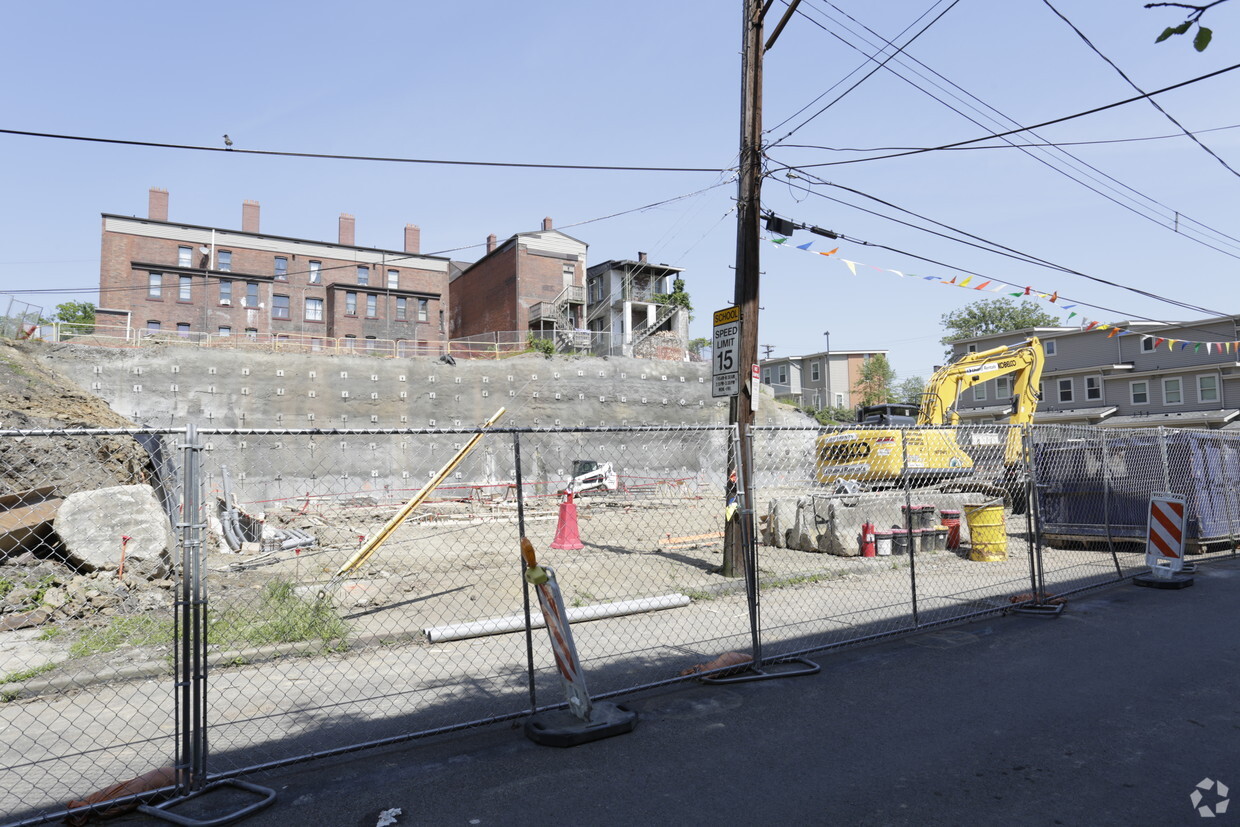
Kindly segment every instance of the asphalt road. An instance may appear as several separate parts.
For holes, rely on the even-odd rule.
[[[508,724],[278,770],[250,779],[278,790],[277,803],[241,823],[248,825],[377,825],[382,812],[399,807],[395,825],[653,824],[794,823],[867,825],[1012,824],[1119,825],[1240,824],[1240,804],[1205,821],[1189,798],[1202,780],[1221,781],[1240,795],[1240,565],[1230,559],[1202,567],[1192,588],[1165,592],[1124,584],[1076,598],[1059,618],[1008,616],[823,655],[817,675],[723,686],[681,685],[622,699],[641,716],[633,733],[569,749],[537,746]],[[1203,792],[1199,806],[1218,807],[1217,786]],[[194,804],[224,805],[224,794],[214,793]],[[144,816],[128,816],[113,824],[156,823]]]

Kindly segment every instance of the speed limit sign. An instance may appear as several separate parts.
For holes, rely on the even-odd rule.
[[[741,329],[740,308],[733,306],[713,313],[712,374],[712,397],[736,396],[739,391],[739,346]]]

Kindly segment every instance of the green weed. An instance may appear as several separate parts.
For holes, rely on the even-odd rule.
[[[70,646],[70,656],[77,658],[114,651],[124,645],[138,646],[168,644],[174,641],[174,630],[172,620],[157,618],[150,615],[138,615],[123,617],[115,617],[106,626],[83,631]]]
[[[46,664],[26,670],[10,674],[0,679],[0,684],[11,683],[20,683],[30,679],[36,676],[50,671],[56,668],[56,663],[46,663]]]
[[[326,601],[306,601],[296,594],[292,583],[280,581],[271,583],[264,588],[258,606],[243,609],[234,605],[209,615],[208,638],[213,645],[227,648],[245,645],[258,646],[280,643],[321,640],[325,644],[338,644],[347,637],[348,627]]]

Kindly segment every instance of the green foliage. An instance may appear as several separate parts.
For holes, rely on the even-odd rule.
[[[866,405],[877,404],[889,401],[893,394],[893,383],[895,379],[895,371],[890,365],[885,355],[880,353],[874,355],[863,363],[858,381],[854,384],[854,390],[860,394],[860,405]]]
[[[9,674],[0,678],[0,684],[9,683],[19,683],[57,668],[55,663],[47,663],[39,666],[18,672]],[[6,697],[2,700],[12,700],[12,697]]]
[[[926,382],[921,376],[913,376],[905,379],[894,387],[893,401],[920,405],[922,397],[925,391]]]
[[[80,334],[93,332],[96,316],[96,308],[94,304],[88,302],[70,301],[57,305],[55,315],[50,319],[40,319],[40,324],[50,324],[54,322],[60,322],[74,325],[73,333]]]
[[[343,640],[347,635],[348,627],[327,602],[322,600],[305,600],[297,595],[293,583],[277,581],[268,584],[263,591],[258,607],[229,607],[209,617],[208,638],[213,647],[233,647],[244,645],[260,646],[269,644],[319,640],[327,644]]]
[[[1160,43],[1175,35],[1182,35],[1186,33],[1196,24],[1197,31],[1193,39],[1193,45],[1196,51],[1201,52],[1208,47],[1212,39],[1213,34],[1212,30],[1199,24],[1195,20],[1189,19],[1177,26],[1167,28],[1156,38],[1155,42]]]
[[[973,337],[1039,327],[1057,327],[1062,325],[1058,318],[1046,312],[1035,302],[1027,299],[1017,303],[1010,298],[998,298],[975,302],[941,316],[940,320],[946,334],[939,341],[948,346],[947,357],[951,356],[950,344],[956,341]]]
[[[552,356],[555,352],[555,344],[553,340],[538,337],[532,331],[527,338],[527,345],[528,349],[543,354],[548,357]]]
[[[168,644],[174,641],[174,627],[172,621],[148,615],[114,617],[105,627],[84,630],[71,645],[69,652],[71,657],[77,658],[114,651],[122,646],[140,646]]]
[[[0,577],[0,600],[15,588],[15,582],[7,578]]]
[[[690,315],[691,322],[693,318],[692,314],[693,308],[691,303],[689,294],[684,290],[685,285],[684,280],[680,278],[676,278],[673,282],[673,292],[668,294],[653,294],[651,298],[653,302],[660,304],[666,304],[679,306],[685,309]]]
[[[824,425],[834,425],[852,422],[855,417],[855,412],[846,408],[838,407],[828,407],[820,409],[803,408],[802,411],[815,418],[818,423]]]
[[[712,340],[704,337],[691,339],[688,345],[688,350],[696,355],[701,356],[703,350],[708,349],[712,347]]]

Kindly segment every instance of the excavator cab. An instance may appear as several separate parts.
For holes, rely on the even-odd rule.
[[[918,405],[904,403],[885,403],[858,407],[856,411],[856,423],[864,425],[913,425],[917,423]]]

